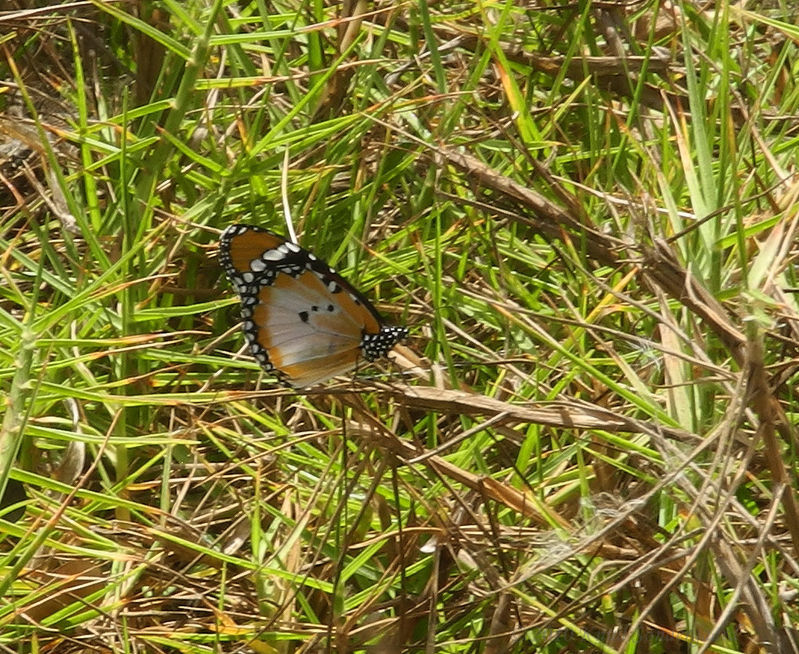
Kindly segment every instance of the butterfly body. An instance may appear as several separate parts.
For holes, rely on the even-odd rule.
[[[244,225],[232,225],[223,232],[220,241],[220,260],[228,277],[241,299],[244,334],[252,353],[266,371],[274,372],[284,381],[295,387],[310,386],[352,369],[363,359],[373,361],[383,356],[408,333],[406,328],[387,326],[370,302],[323,261],[299,246],[265,229]]]

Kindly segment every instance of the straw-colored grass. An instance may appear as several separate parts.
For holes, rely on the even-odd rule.
[[[230,0],[42,2],[11,0],[0,13],[0,387],[0,652],[452,652],[779,652],[799,649],[799,521],[794,391],[799,333],[796,274],[797,17],[791,4],[643,3],[627,5],[490,2],[234,2]],[[238,326],[238,301],[217,264],[217,237],[232,222],[252,223],[285,233],[286,207],[302,245],[327,261],[372,299],[390,324],[409,326],[411,335],[391,359],[301,393],[281,387],[247,355]]]

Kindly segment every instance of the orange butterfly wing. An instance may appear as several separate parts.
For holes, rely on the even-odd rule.
[[[370,361],[386,354],[407,332],[406,328],[385,326],[380,316],[368,300],[323,262],[307,251],[277,235],[257,227],[234,225],[225,230],[220,241],[220,259],[230,280],[241,297],[244,334],[254,356],[267,371],[275,371],[283,380],[296,387],[310,386],[352,369],[362,356]]]

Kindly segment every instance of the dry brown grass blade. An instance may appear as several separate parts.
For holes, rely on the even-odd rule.
[[[687,308],[706,322],[708,326],[724,344],[739,365],[743,363],[745,356],[745,336],[733,323],[726,310],[710,293],[707,289],[680,264],[673,252],[664,241],[656,240],[654,246],[645,250],[643,271],[646,280],[664,289],[668,294],[682,303]]]
[[[569,522],[550,507],[546,507],[535,497],[489,477],[482,476],[478,477],[466,472],[470,479],[463,478],[462,483],[472,488],[479,489],[483,495],[513,509],[520,514],[537,522],[549,526],[554,521],[560,528],[571,531],[571,526]],[[439,457],[431,457],[429,460],[433,466],[438,471],[452,476],[454,466]]]
[[[727,539],[716,539],[712,546],[720,569],[734,590],[733,597],[707,634],[703,634],[705,643],[696,654],[701,654],[708,651],[735,612],[739,604],[735,599],[740,596],[742,610],[745,614],[760,643],[764,644],[766,651],[783,652],[789,639],[782,637],[782,632],[771,613],[768,600],[763,590],[755,581],[753,570],[763,554],[765,545],[778,514],[778,507],[784,504],[783,494],[790,493],[790,486],[778,485],[774,490],[773,501],[754,547],[749,547],[743,555],[734,549]]]
[[[439,456],[419,449],[409,442],[398,437],[385,427],[366,413],[360,413],[363,422],[351,422],[349,428],[351,434],[358,434],[370,439],[378,439],[379,443],[403,461],[415,460],[429,467],[439,475],[455,481],[487,498],[494,500],[532,520],[537,524],[549,527],[555,524],[564,529],[570,530],[570,523],[551,508],[543,505],[537,497],[487,477],[469,472]]]
[[[586,247],[590,256],[606,265],[617,265],[618,261],[616,250],[623,246],[622,242],[602,233],[587,222],[585,215],[579,220],[550,200],[533,190],[494,170],[473,156],[447,148],[440,147],[435,150],[439,156],[443,157],[451,164],[461,169],[473,180],[483,186],[500,194],[510,201],[521,211],[525,213],[531,212],[534,216],[519,216],[549,238],[559,239],[563,237],[563,229],[574,235],[579,235],[585,239]]]
[[[763,444],[773,481],[777,484],[784,484],[786,488],[783,501],[786,525],[791,535],[794,556],[799,556],[799,507],[789,474],[783,461],[780,446],[776,436],[776,425],[781,424],[790,429],[790,425],[777,399],[773,396],[765,369],[763,354],[762,335],[758,336],[750,340],[748,355],[747,385],[752,406],[759,417],[757,437]]]
[[[104,587],[109,577],[109,572],[100,565],[88,559],[74,558],[58,563],[53,570],[34,570],[30,572],[30,577],[47,589],[47,594],[43,596],[41,600],[30,606],[25,607],[20,611],[27,619],[37,623],[75,602],[83,600]],[[52,558],[57,561],[56,557]]]
[[[589,76],[594,78],[599,86],[604,86],[623,98],[633,97],[635,90],[635,85],[631,83],[630,74],[638,74],[645,68],[650,73],[669,74],[676,66],[669,56],[651,56],[647,57],[635,56],[583,56],[569,57],[531,52],[508,43],[499,44],[508,60],[550,75],[561,75],[580,83]],[[673,103],[688,102],[685,95],[648,84],[640,88],[639,101],[646,106],[660,111],[664,110],[664,98]],[[457,34],[458,45],[475,53],[483,51],[485,45],[485,39],[476,35],[459,33],[455,29],[445,24],[437,26],[437,32],[443,32],[448,40]]]
[[[649,281],[660,287],[702,319],[725,346],[738,365],[748,365],[748,386],[753,407],[760,420],[758,435],[764,444],[774,482],[789,484],[789,478],[782,459],[779,444],[775,436],[778,429],[787,442],[796,442],[796,436],[777,398],[773,396],[763,360],[762,336],[758,335],[747,343],[746,337],[733,323],[731,318],[724,308],[695,277],[691,276],[679,263],[675,255],[664,241],[656,241],[654,249],[648,249],[645,255],[646,266],[643,272]],[[799,554],[799,506],[794,492],[785,493],[784,505],[787,525],[792,537],[795,554]]]
[[[513,622],[510,616],[512,607],[511,596],[510,592],[501,592],[498,597],[497,604],[492,616],[490,626],[490,635],[485,650],[485,654],[500,654],[506,651],[509,644],[513,626]]]
[[[315,119],[320,119],[342,111],[342,105],[346,100],[350,81],[355,72],[353,68],[340,67],[332,75],[325,86],[314,112]],[[360,31],[363,20],[368,8],[367,3],[362,0],[346,0],[340,4],[340,21],[337,25],[338,54],[344,53],[353,43]]]
[[[516,405],[486,396],[463,391],[417,386],[413,387],[391,387],[390,391],[410,408],[433,410],[448,414],[493,416],[504,414],[508,422],[526,422],[568,429],[600,429],[613,432],[648,433],[656,431],[681,440],[693,440],[692,435],[681,430],[657,426],[620,415],[602,407],[579,404],[573,401],[534,407]]]

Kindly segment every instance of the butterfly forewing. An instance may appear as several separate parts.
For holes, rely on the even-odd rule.
[[[235,284],[241,275],[254,274],[251,268],[251,263],[259,259],[264,252],[274,250],[285,241],[276,235],[262,230],[254,230],[238,233],[238,225],[234,225],[224,231],[220,244],[220,258],[228,276]]]
[[[296,387],[312,385],[353,369],[361,357],[370,361],[386,354],[407,332],[406,328],[387,327],[369,301],[326,264],[307,251],[277,235],[256,227],[233,225],[225,230],[220,241],[220,259],[227,275],[241,297],[244,332],[254,357],[269,371],[275,370],[283,380]]]

